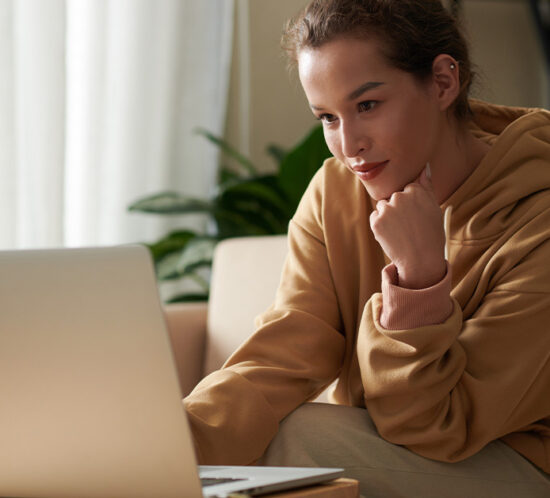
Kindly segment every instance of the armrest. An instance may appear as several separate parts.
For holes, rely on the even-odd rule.
[[[164,306],[165,317],[167,326],[172,344],[182,395],[186,396],[202,378],[206,339],[206,327],[208,303],[204,302],[182,303],[168,304]]]

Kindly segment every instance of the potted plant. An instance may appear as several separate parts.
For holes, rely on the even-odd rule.
[[[183,279],[192,279],[201,286],[203,292],[178,294],[169,298],[168,302],[208,300],[209,283],[200,270],[211,266],[214,248],[219,241],[231,237],[257,235],[282,234],[286,233],[289,221],[296,210],[297,205],[312,177],[330,153],[325,143],[321,126],[316,126],[294,147],[288,151],[274,145],[268,146],[267,151],[276,161],[276,170],[272,173],[262,173],[245,157],[223,140],[204,130],[197,131],[220,148],[224,157],[233,158],[237,168],[220,167],[217,188],[209,199],[194,198],[175,191],[162,192],[139,199],[127,208],[133,212],[151,213],[159,215],[180,215],[201,213],[209,218],[208,231],[200,232],[187,229],[174,230],[154,243],[146,244],[150,249],[154,260],[158,279],[164,281]]]

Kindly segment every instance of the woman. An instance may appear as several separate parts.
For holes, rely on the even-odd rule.
[[[257,332],[232,356],[223,369],[204,379],[185,401],[201,463],[248,464],[260,459],[263,464],[343,466],[349,476],[359,479],[365,496],[549,496],[550,490],[550,301],[550,115],[545,111],[505,108],[467,100],[472,76],[467,47],[454,21],[437,0],[313,0],[287,28],[283,43],[297,67],[309,105],[323,125],[326,141],[334,157],[326,162],[311,183],[289,227],[289,254],[274,305],[259,318]],[[336,379],[331,405],[307,403]]]

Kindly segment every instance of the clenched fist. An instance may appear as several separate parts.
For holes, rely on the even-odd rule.
[[[412,289],[426,288],[438,283],[446,274],[445,249],[445,236],[442,212],[437,202],[430,179],[429,165],[427,165],[415,182],[406,185],[403,191],[396,192],[387,200],[379,200],[370,217],[370,225],[376,239],[398,270],[399,286]]]

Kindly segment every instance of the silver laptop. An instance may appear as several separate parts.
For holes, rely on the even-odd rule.
[[[0,251],[0,496],[35,497],[176,497],[227,496],[233,493],[260,494],[328,480],[340,476],[343,469],[306,469],[250,467],[200,467],[200,475],[208,481],[202,486],[195,460],[191,436],[182,403],[169,337],[166,330],[151,260],[147,250],[140,245],[110,248]]]

